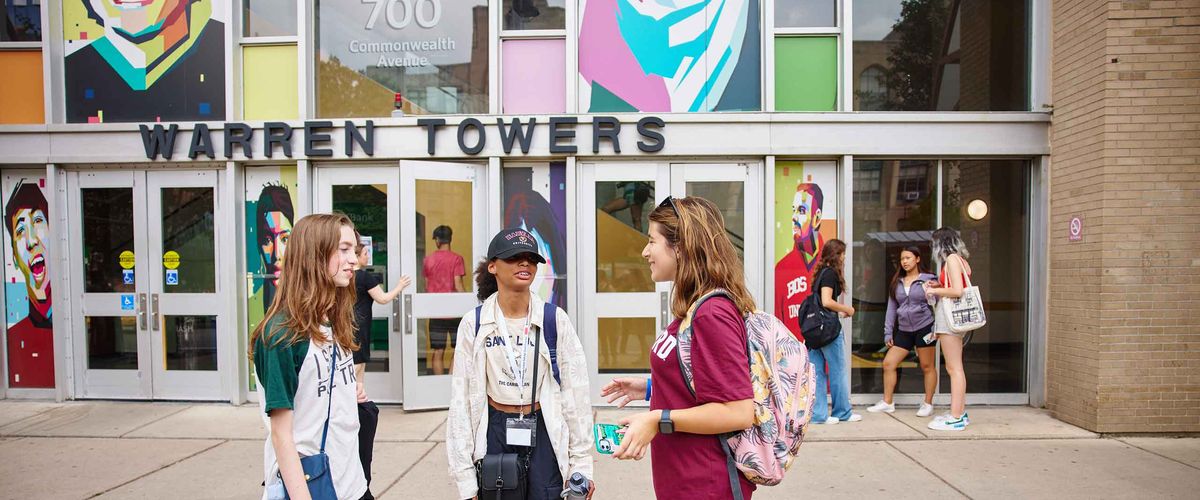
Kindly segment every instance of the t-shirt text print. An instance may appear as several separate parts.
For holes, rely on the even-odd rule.
[[[525,334],[526,318],[508,319],[497,313],[497,320],[505,322],[506,328],[497,328],[483,339],[486,358],[487,395],[498,403],[508,405],[530,404],[532,400],[532,380],[534,363],[542,361],[541,357],[534,355],[534,336],[539,334],[535,327],[530,327],[529,335]],[[538,370],[539,388],[545,383],[545,375],[549,367],[544,362]],[[512,365],[518,370],[524,369],[524,374],[514,371]],[[524,356],[530,356],[527,362]],[[510,354],[513,356],[510,363]]]
[[[652,352],[661,360],[666,360],[671,353],[677,346],[677,339],[675,335],[671,335],[668,330],[664,329],[657,336],[652,348]]]
[[[318,380],[316,395],[319,399],[327,397],[330,386],[330,376],[334,377],[333,384],[334,388],[356,383],[356,377],[352,355],[349,351],[339,349],[336,367],[332,367],[332,356],[334,347],[334,343],[326,343],[323,348],[318,349],[310,354],[313,358],[317,370]]]

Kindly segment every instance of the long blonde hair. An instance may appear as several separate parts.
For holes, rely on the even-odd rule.
[[[334,341],[344,349],[355,350],[353,306],[356,294],[353,282],[348,287],[338,287],[329,273],[328,266],[340,243],[342,227],[355,228],[347,215],[340,214],[314,214],[303,217],[294,225],[287,254],[277,285],[277,292],[262,321],[255,329],[249,341],[251,360],[256,342],[261,338],[272,346],[285,341],[290,345],[304,340],[325,341],[319,328],[327,323],[331,326]],[[280,318],[269,332],[265,331],[277,314]]]
[[[709,200],[698,197],[673,198],[673,206],[660,206],[650,213],[649,220],[660,225],[663,233],[669,243],[679,254],[674,281],[674,292],[671,307],[672,315],[677,318],[685,317],[690,306],[704,294],[718,288],[726,290],[732,297],[737,309],[743,314],[752,313],[756,307],[753,298],[746,288],[743,267],[732,243],[725,231],[724,220],[718,208]]]

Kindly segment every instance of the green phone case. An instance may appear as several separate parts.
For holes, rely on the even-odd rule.
[[[597,452],[604,454],[612,454],[615,449],[620,445],[622,435],[618,431],[622,429],[622,426],[614,424],[595,424],[595,444]]]

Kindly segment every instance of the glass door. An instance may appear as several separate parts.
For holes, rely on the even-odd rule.
[[[338,167],[318,168],[316,174],[316,212],[344,212],[354,223],[364,243],[371,249],[366,270],[376,275],[385,291],[396,285],[402,274],[398,254],[400,235],[398,231],[401,194],[398,171],[393,166],[355,166],[354,168]],[[400,402],[403,396],[402,373],[399,363],[401,348],[399,340],[401,300],[397,299],[390,304],[373,304],[369,347],[370,359],[366,367],[365,389],[371,399],[378,402]]]
[[[413,277],[414,283],[403,295],[404,406],[406,410],[449,406],[450,376],[460,319],[477,305],[473,275],[474,266],[485,254],[489,236],[486,226],[486,195],[483,181],[486,167],[482,165],[418,161],[402,161],[400,170],[403,189],[401,200],[401,251],[404,273]]]
[[[594,331],[596,335],[581,335],[585,349],[592,356],[588,364],[597,367],[593,372],[592,387],[600,387],[613,377],[649,374],[650,349],[658,332],[670,322],[669,307],[670,283],[655,283],[651,279],[648,265],[641,255],[648,239],[649,215],[670,191],[670,166],[657,163],[615,163],[611,164],[584,164],[581,170],[581,186],[579,203],[580,241],[587,242],[579,250],[584,269],[583,301],[578,305],[581,332]],[[593,403],[604,404],[597,391],[593,398]]]
[[[762,273],[756,271],[762,269],[763,254],[762,213],[762,206],[751,206],[750,200],[757,197],[746,197],[747,193],[762,192],[762,181],[758,169],[744,163],[727,164],[672,164],[671,169],[671,194],[678,197],[697,196],[713,202],[721,211],[725,224],[725,231],[743,262],[746,284],[761,310],[769,309],[762,302],[764,282]]]

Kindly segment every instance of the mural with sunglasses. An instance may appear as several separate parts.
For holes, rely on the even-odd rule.
[[[760,0],[676,0],[672,1],[582,0],[578,51],[580,87],[580,109],[592,112],[704,112],[760,109]]]
[[[774,217],[774,254],[776,259],[774,275],[774,313],[798,338],[802,339],[798,318],[799,305],[811,294],[812,274],[820,258],[820,251],[826,241],[837,236],[837,163],[832,161],[780,161],[776,163]]]

